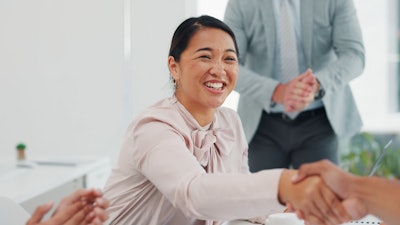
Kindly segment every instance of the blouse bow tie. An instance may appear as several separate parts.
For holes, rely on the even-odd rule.
[[[191,133],[194,146],[194,154],[199,162],[203,167],[207,167],[211,163],[221,157],[221,155],[228,155],[232,150],[233,145],[230,143],[234,143],[234,134],[232,129],[217,128],[213,130],[195,130]]]

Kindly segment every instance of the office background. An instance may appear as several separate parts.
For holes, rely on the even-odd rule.
[[[38,155],[108,155],[114,160],[118,153],[126,127],[131,120],[144,108],[155,101],[172,93],[166,61],[170,39],[175,28],[184,19],[189,16],[204,14],[209,14],[222,19],[226,0],[175,0],[167,1],[121,0],[110,1],[100,0],[39,0],[35,1],[23,0],[0,0],[0,157],[13,157],[15,153],[15,145],[20,142],[26,143],[28,157]],[[399,133],[400,129],[399,103],[398,42],[398,4],[396,0],[355,0],[366,46],[366,66],[364,74],[352,82],[353,90],[365,124],[362,130],[380,133]],[[237,94],[233,93],[227,101],[226,106],[235,108]]]

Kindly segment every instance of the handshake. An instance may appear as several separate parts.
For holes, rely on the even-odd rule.
[[[337,166],[327,160],[323,160],[318,162],[306,164],[300,167],[298,171],[287,171],[285,176],[291,176],[290,182],[295,186],[300,185],[304,185],[303,189],[305,193],[298,192],[287,195],[280,195],[280,201],[288,207],[288,211],[296,212],[298,217],[305,220],[306,224],[310,225],[317,224],[337,225],[352,220],[360,219],[368,214],[372,214],[384,221],[386,225],[394,225],[399,224],[400,218],[399,214],[400,210],[400,182],[397,180],[392,180],[376,177],[361,177],[350,174],[344,171]],[[319,185],[310,185],[312,183]]]

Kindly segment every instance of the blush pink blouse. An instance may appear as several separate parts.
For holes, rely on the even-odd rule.
[[[145,110],[130,124],[119,156],[118,163],[113,169],[104,189],[104,196],[110,200],[110,206],[108,210],[110,217],[106,224],[142,225],[214,225],[230,220],[252,218],[282,211],[283,207],[277,200],[277,192],[280,175],[282,170],[278,169],[263,171],[256,173],[249,173],[247,158],[247,144],[239,118],[234,110],[222,107],[217,109],[213,122],[208,126],[202,128],[186,109],[173,96],[159,102]]]

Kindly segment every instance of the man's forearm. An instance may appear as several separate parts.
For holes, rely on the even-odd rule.
[[[356,179],[356,185],[351,185],[350,195],[355,197],[359,199],[364,203],[367,208],[369,214],[373,214],[385,222],[386,225],[396,225],[400,220],[400,181],[396,180],[391,180],[382,178],[374,177],[360,177]]]

